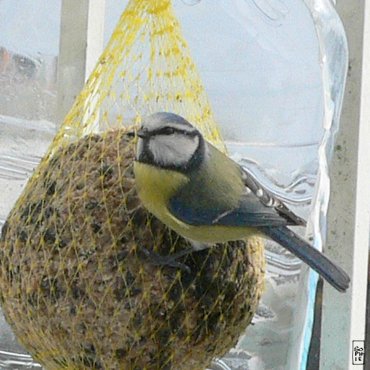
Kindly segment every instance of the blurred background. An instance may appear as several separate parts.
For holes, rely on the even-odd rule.
[[[309,218],[319,163],[319,148],[325,133],[324,120],[329,111],[334,112],[324,99],[323,68],[324,61],[311,12],[304,1],[288,0],[235,0],[231,7],[229,1],[197,0],[173,0],[175,10],[204,84],[231,156],[249,169],[272,191],[288,202],[293,209],[305,218]],[[27,180],[45,152],[57,129],[57,80],[60,28],[61,0],[0,0],[0,228]],[[254,322],[235,349],[224,360],[231,369],[259,369],[289,369],[289,345],[295,330],[294,312],[297,302],[298,283],[301,265],[298,260],[272,243],[267,246],[268,276],[266,291]],[[30,366],[31,361],[18,344],[0,314],[0,368],[9,369]],[[117,21],[128,1],[106,0],[104,41],[108,41]],[[333,13],[333,22],[339,22]]]

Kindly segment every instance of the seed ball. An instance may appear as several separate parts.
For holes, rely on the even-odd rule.
[[[136,192],[133,171],[135,141],[122,129],[98,135],[90,135],[56,150],[44,159],[31,178],[4,225],[0,243],[0,303],[7,319],[19,340],[36,360],[47,369],[121,369],[174,370],[203,369],[216,357],[220,357],[234,345],[252,319],[263,289],[264,271],[263,242],[257,238],[225,244],[218,244],[208,249],[187,254],[176,260],[178,267],[163,263],[163,256],[174,254],[189,247],[189,243],[152,216],[143,208]]]

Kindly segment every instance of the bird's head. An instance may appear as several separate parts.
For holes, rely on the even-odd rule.
[[[181,116],[171,113],[163,112],[159,112],[146,117],[137,133],[139,139],[137,144],[136,161],[167,169],[172,169],[182,172],[186,172],[198,165],[204,160],[205,148],[205,143],[201,134],[194,126]]]

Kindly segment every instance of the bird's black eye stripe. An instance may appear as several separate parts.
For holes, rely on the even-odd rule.
[[[167,127],[163,128],[161,131],[160,129],[160,134],[169,135],[173,134],[177,131],[174,128],[170,127]]]
[[[175,133],[178,133],[189,136],[194,136],[198,133],[197,132],[196,130],[192,131],[189,131],[176,128],[172,127],[165,127],[161,128],[152,132],[151,135],[151,136],[158,135],[171,135]]]

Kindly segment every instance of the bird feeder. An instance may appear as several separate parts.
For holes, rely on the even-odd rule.
[[[168,369],[200,369],[277,368],[304,369],[312,358],[308,355],[317,335],[312,336],[317,276],[277,245],[266,243],[266,284],[259,306],[264,268],[261,255],[262,245],[259,240],[219,247],[213,253],[196,255],[189,264],[198,266],[204,258],[209,265],[186,286],[186,276],[172,271],[163,273],[148,264],[145,255],[130,244],[151,240],[181,249],[187,243],[156,223],[150,223],[143,209],[132,217],[138,206],[135,193],[125,199],[125,216],[119,215],[119,204],[114,202],[122,190],[116,177],[123,172],[128,185],[133,181],[127,160],[133,159],[125,128],[139,123],[142,116],[161,110],[181,114],[199,127],[208,139],[246,168],[269,189],[309,222],[308,230],[302,230],[318,249],[323,249],[327,230],[327,211],[330,193],[329,162],[334,150],[339,153],[342,148],[333,144],[339,125],[348,61],[347,41],[341,22],[330,0],[282,1],[225,1],[135,0],[106,3],[106,46],[73,106],[68,105],[76,97],[70,91],[81,89],[73,76],[84,74],[91,63],[90,48],[104,37],[92,24],[102,24],[103,5],[54,0],[47,3],[50,9],[34,13],[24,5],[21,12],[36,35],[31,52],[18,42],[27,32],[18,21],[18,37],[13,39],[9,32],[0,32],[0,82],[9,90],[8,99],[0,98],[0,121],[4,128],[4,150],[0,149],[0,186],[9,191],[3,199],[12,199],[0,211],[3,224],[21,189],[41,156],[46,155],[27,186],[29,196],[21,197],[10,229],[18,254],[30,240],[41,239],[39,254],[27,254],[19,265],[28,269],[15,278],[17,262],[8,252],[0,255],[10,261],[5,275],[16,281],[3,303],[11,329],[2,318],[0,340],[0,365],[11,366],[16,362],[28,366],[31,360],[15,342],[13,330],[36,359],[32,366],[38,367],[37,359],[50,368],[74,367],[79,368],[112,368],[120,363],[129,368]],[[107,240],[121,232],[100,221],[106,211],[145,232],[123,235],[125,248],[106,250]],[[48,193],[47,201],[66,218],[60,218],[72,231],[60,235],[45,227],[39,235],[34,231],[37,222],[45,226],[47,213],[53,221],[53,213],[35,200],[39,193]],[[127,346],[116,346],[115,335],[125,316],[131,318]],[[61,37],[58,69],[60,80],[55,82],[56,37],[52,47],[40,51],[45,42],[51,44],[54,34]],[[63,205],[70,204],[71,193],[82,195],[74,210],[72,223]],[[110,198],[107,193],[102,203],[96,191],[102,183],[116,184]],[[74,60],[70,42],[72,36],[77,45],[87,44],[87,50]],[[54,33],[40,32],[36,25],[44,16]],[[194,309],[194,315],[169,307],[176,301]],[[78,351],[68,358],[68,341],[79,344]],[[111,261],[121,272],[121,280],[111,274]],[[171,354],[161,352],[162,358],[155,358],[158,348],[171,347]],[[38,103],[25,108],[19,104],[31,97]],[[121,162],[111,161],[123,142]],[[77,258],[72,272],[68,258],[74,250]],[[217,277],[210,289],[204,286],[210,274]],[[69,25],[78,23],[83,31],[72,34]],[[5,1],[0,11],[18,11]],[[46,248],[58,244],[58,259]],[[240,333],[235,328],[246,327],[256,310],[252,325]],[[150,359],[139,355],[139,348],[147,348]],[[16,227],[27,219],[29,223],[23,230]],[[34,318],[38,326],[27,326],[30,317]],[[200,329],[195,338],[189,334],[194,327]],[[67,105],[69,111],[62,123],[55,118],[64,116]],[[227,301],[233,302],[232,309],[223,310]],[[79,156],[86,158],[82,165],[76,165]],[[198,324],[202,317],[208,324],[202,328]],[[118,138],[111,135],[112,129],[121,132]],[[217,302],[218,316],[210,302]],[[60,34],[56,29],[63,14]],[[247,260],[252,267],[240,269]],[[95,178],[85,176],[86,167]],[[123,13],[116,27],[114,18]],[[80,11],[85,17],[70,17]],[[126,311],[116,307],[126,302]],[[23,147],[15,150],[12,140]],[[9,222],[2,236],[9,233]],[[27,298],[19,306],[20,296]],[[60,181],[69,176],[69,182]]]

